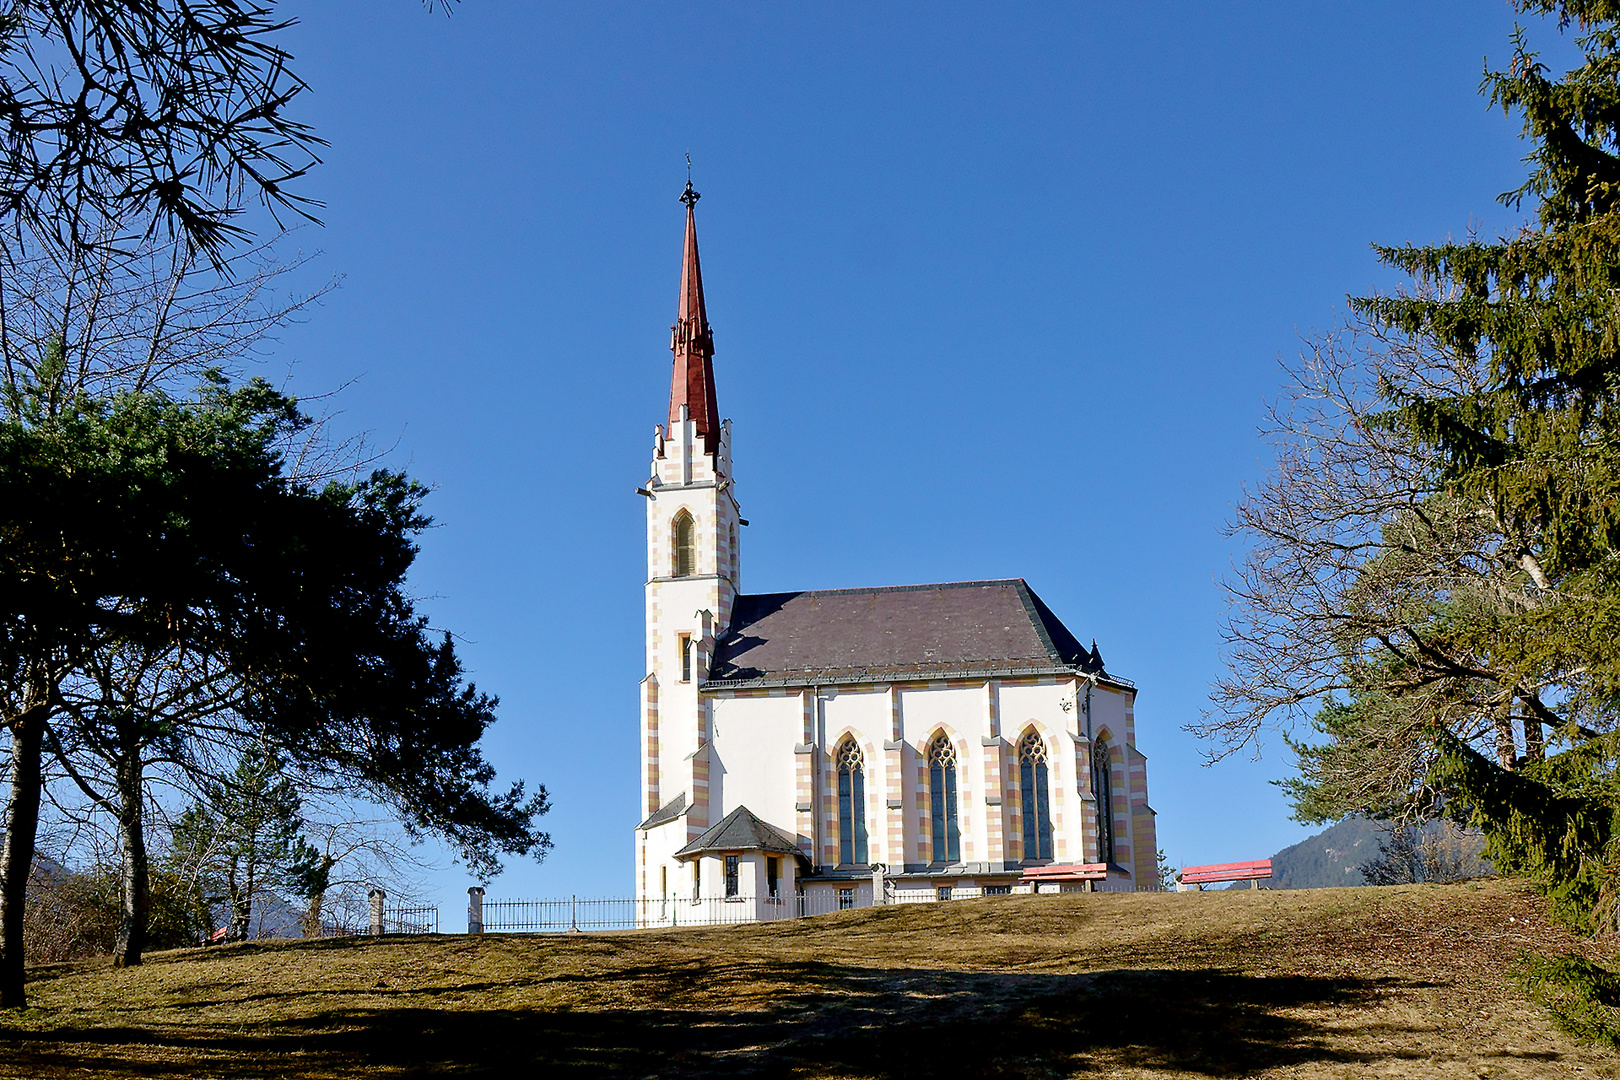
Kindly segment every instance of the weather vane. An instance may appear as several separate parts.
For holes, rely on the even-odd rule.
[[[690,153],[686,152],[686,160],[688,177],[685,189],[679,200],[691,208],[702,196],[694,190],[691,179],[691,160]]]

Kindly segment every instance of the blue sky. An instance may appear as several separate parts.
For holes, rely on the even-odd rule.
[[[268,363],[301,395],[334,391],[339,432],[369,431],[436,491],[414,585],[437,624],[455,631],[477,683],[503,700],[486,748],[502,774],[547,785],[555,850],[542,866],[512,864],[489,895],[629,894],[637,803],[637,682],[642,673],[643,503],[635,494],[667,396],[687,152],[691,152],[721,413],[733,419],[747,592],[1021,576],[1119,673],[1139,682],[1138,725],[1163,847],[1177,864],[1265,856],[1307,835],[1269,781],[1289,771],[1279,739],[1260,757],[1202,766],[1202,748],[1181,726],[1197,717],[1219,666],[1220,577],[1234,554],[1220,527],[1269,456],[1255,429],[1300,334],[1332,325],[1346,295],[1393,285],[1368,246],[1505,230],[1522,220],[1494,201],[1522,178],[1517,126],[1476,94],[1485,59],[1504,63],[1514,14],[1504,3],[1159,5],[541,3],[465,0],[448,19],[405,0],[286,3],[301,23],[287,37],[311,89],[299,112],[332,146],[302,190],[327,203],[323,224],[295,236],[342,285],[279,340]],[[433,879],[451,928],[469,878],[452,868]],[[1569,52],[1551,25],[1534,27],[1554,61]]]

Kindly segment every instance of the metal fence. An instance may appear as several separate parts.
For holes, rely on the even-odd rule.
[[[378,934],[435,934],[440,932],[439,908],[432,905],[401,905],[384,909],[377,920],[368,920],[364,914],[321,922],[320,933],[321,937],[362,936]]]
[[[724,897],[646,899],[570,897],[565,899],[491,900],[482,901],[482,929],[486,932],[558,932],[635,929],[736,924],[801,918],[872,905],[868,890],[843,889],[766,898]]]
[[[388,934],[436,934],[440,932],[439,911],[437,906],[421,905],[423,906],[402,906],[385,909],[383,919],[383,933]]]
[[[867,881],[851,881],[847,884],[834,883],[802,893],[787,893],[771,897],[750,896],[648,899],[572,897],[552,899],[515,899],[483,900],[481,888],[469,909],[469,932],[524,932],[545,933],[708,926],[799,919],[873,906],[872,887]],[[1083,884],[1048,882],[1034,884],[948,885],[916,881],[890,881],[881,904],[911,904],[1012,896],[1020,894],[1084,891]]]

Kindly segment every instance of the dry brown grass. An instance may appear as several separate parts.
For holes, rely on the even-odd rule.
[[[31,1010],[0,1019],[0,1076],[385,1077],[437,1073],[554,1076],[1053,1077],[1057,1076],[1490,1077],[1620,1077],[1613,1055],[1570,1043],[1508,984],[1504,969],[1519,950],[1586,949],[1546,924],[1541,903],[1517,884],[1490,882],[1438,887],[1003,898],[846,913],[788,924],[640,933],[355,940],[262,944],[160,954],[142,969],[112,970],[104,961],[48,966],[33,971]]]

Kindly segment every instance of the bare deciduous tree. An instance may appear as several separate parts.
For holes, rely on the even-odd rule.
[[[1435,752],[1434,728],[1439,725],[1468,742],[1489,744],[1510,768],[1518,751],[1512,724],[1523,724],[1525,755],[1541,756],[1544,726],[1561,722],[1542,701],[1547,690],[1565,696],[1568,672],[1527,670],[1520,657],[1501,656],[1489,631],[1501,616],[1562,602],[1537,567],[1528,538],[1511,535],[1490,506],[1462,500],[1436,486],[1436,463],[1421,446],[1382,419],[1390,395],[1463,393],[1479,384],[1477,363],[1358,322],[1310,340],[1288,372],[1292,385],[1269,410],[1263,433],[1278,455],[1273,472],[1241,499],[1229,532],[1250,540],[1250,550],[1225,583],[1231,605],[1223,630],[1228,673],[1213,686],[1212,707],[1190,730],[1210,741],[1212,758],[1258,747],[1266,730],[1289,731],[1342,698],[1358,709],[1338,753],[1304,763],[1311,783],[1334,793],[1322,816],[1423,798],[1424,779]]]

